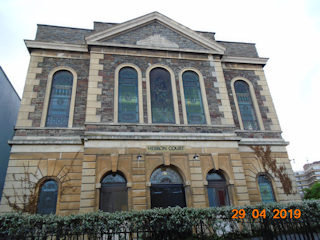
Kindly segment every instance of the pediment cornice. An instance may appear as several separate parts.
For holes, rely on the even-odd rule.
[[[152,13],[142,16],[120,24],[118,24],[108,29],[89,35],[85,39],[88,45],[101,45],[102,40],[108,39],[121,34],[145,25],[150,23],[154,21],[158,21],[161,24],[167,27],[181,35],[199,44],[205,48],[210,52],[223,55],[225,51],[225,47],[219,44],[215,41],[202,36],[196,32],[188,28],[165,16],[157,12],[152,12]],[[138,44],[137,47],[141,47]],[[176,50],[175,48],[170,50]],[[118,45],[121,46],[121,44]]]

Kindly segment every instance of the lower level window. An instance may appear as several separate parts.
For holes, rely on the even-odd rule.
[[[100,201],[100,209],[103,211],[107,212],[124,211],[128,210],[128,202],[127,183],[124,177],[119,173],[112,173],[108,174],[103,178],[101,182]]]
[[[186,207],[185,192],[182,179],[180,175],[173,169],[169,167],[160,167],[153,172],[150,179],[151,183],[150,194],[151,192],[151,208],[162,208],[178,206],[182,207]]]
[[[223,175],[218,171],[211,170],[208,174],[206,180],[207,178],[208,184],[207,189],[209,202],[209,206],[212,207],[217,207],[222,206],[229,205],[229,200],[226,181]]]
[[[56,181],[54,180],[48,180],[44,182],[40,188],[39,192],[39,196],[37,208],[37,213],[42,214],[55,214],[56,212],[57,199],[58,191],[58,185]]]
[[[258,177],[258,181],[261,198],[263,203],[271,202],[275,202],[275,199],[273,190],[271,182],[267,176],[265,175],[259,175]]]

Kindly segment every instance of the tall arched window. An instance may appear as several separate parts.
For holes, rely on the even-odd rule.
[[[123,175],[122,174],[118,172],[119,173],[110,173],[105,176],[102,180],[101,182],[100,199],[100,209],[103,211],[107,212],[124,211],[128,210],[128,203],[127,182]]]
[[[241,80],[237,80],[234,84],[234,88],[235,90],[239,108],[243,125],[244,130],[259,130],[259,127],[256,115],[251,96],[249,86],[246,82]]]
[[[208,183],[207,188],[209,202],[209,206],[212,207],[217,207],[222,206],[229,205],[229,199],[226,180],[224,177],[219,171],[211,170],[207,175],[206,179]]]
[[[37,209],[37,213],[42,214],[54,214],[56,213],[56,209],[58,192],[58,183],[54,180],[50,179],[50,180],[45,181],[41,186],[39,190],[39,195]]]
[[[271,202],[275,202],[275,199],[273,190],[271,182],[267,176],[265,175],[259,175],[258,177],[258,181],[261,198],[263,203]]]
[[[183,85],[185,100],[186,110],[188,123],[191,124],[203,124],[206,122],[203,105],[202,100],[200,85],[199,81],[199,77],[195,72],[191,71],[185,71],[182,76],[183,81]]]
[[[185,193],[182,179],[180,175],[176,171],[171,168],[163,166],[155,170],[152,174],[150,179],[151,185],[150,191],[151,195],[151,207],[153,208],[160,207],[165,208],[170,206],[171,207],[178,206],[182,207],[186,207]]]
[[[137,72],[134,68],[128,67],[123,67],[119,72],[119,77],[118,108],[118,121],[120,122],[135,123],[139,121],[139,116],[138,93],[138,77]]]
[[[171,82],[170,73],[166,69],[162,68],[153,68],[150,73],[150,83],[151,101],[152,123],[175,123],[174,108],[173,102]]]
[[[52,81],[50,97],[46,122],[46,127],[67,127],[68,125],[70,108],[70,104],[72,92],[73,80],[73,76],[70,72],[65,70],[57,71],[53,76],[53,80]]]

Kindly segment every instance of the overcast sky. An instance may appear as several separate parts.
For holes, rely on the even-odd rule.
[[[302,169],[303,164],[320,160],[319,148],[320,124],[320,0],[270,0],[260,1],[236,0],[232,1],[200,0],[196,1],[164,0],[160,1],[142,0],[123,1],[119,0],[106,1],[90,0],[85,1],[63,0],[48,1],[44,0],[0,0],[0,65],[6,73],[19,95],[22,96],[29,59],[29,54],[22,40],[35,38],[37,24],[44,24],[91,29],[93,28],[93,21],[112,22],[119,23],[156,11],[194,30],[216,32],[216,39],[226,41],[252,42],[256,44],[260,57],[268,57],[269,61],[265,67],[265,72],[283,132],[283,138],[291,144],[287,147],[290,159],[295,159],[292,163],[294,170]]]

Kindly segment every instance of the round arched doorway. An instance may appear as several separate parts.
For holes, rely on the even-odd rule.
[[[158,208],[156,207],[162,208],[178,206],[182,207],[186,207],[185,192],[182,179],[178,172],[173,169],[169,167],[160,167],[155,170],[152,174],[150,179],[151,185],[150,191],[151,195],[151,208]]]

